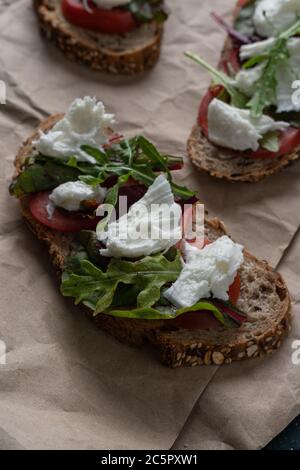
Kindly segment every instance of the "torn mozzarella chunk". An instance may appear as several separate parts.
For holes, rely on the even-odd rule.
[[[299,0],[260,0],[256,6],[253,18],[255,28],[258,34],[263,37],[268,37],[277,35],[287,29],[295,23],[299,17],[300,13],[300,4]]]
[[[40,132],[39,138],[33,142],[34,148],[43,155],[49,157],[54,157],[67,160],[71,157],[75,157],[79,161],[96,163],[95,158],[86,153],[81,147],[87,145],[97,148],[102,148],[102,146],[108,142],[106,128],[114,122],[114,115],[106,113],[102,102],[97,102],[95,98],[86,96],[83,99],[79,98],[75,99],[63,119],[57,122],[50,131],[46,133]]]
[[[127,213],[119,218],[116,222],[109,223],[106,231],[97,233],[98,239],[105,244],[106,248],[99,251],[104,256],[119,258],[123,257],[130,258],[136,258],[167,250],[181,240],[182,236],[181,219],[181,206],[175,202],[170,184],[163,175],[159,175],[141,199],[131,206]]]
[[[236,150],[244,151],[250,149],[255,152],[259,147],[259,142],[263,135],[270,131],[281,131],[289,127],[288,123],[273,120],[270,116],[264,115],[256,119],[252,118],[249,110],[241,109],[232,106],[218,99],[214,99],[209,105],[208,114],[208,129],[210,141],[220,146]]]
[[[237,272],[244,260],[242,246],[233,242],[228,236],[222,236],[214,242],[201,249],[200,249],[185,242],[185,260],[183,268],[178,278],[172,286],[164,292],[165,298],[178,308],[187,307],[191,307],[201,300],[211,297],[226,301],[229,299],[228,291],[231,284],[234,282]]]
[[[98,205],[103,201],[106,193],[106,189],[99,186],[92,186],[80,181],[76,181],[74,182],[67,182],[60,185],[53,190],[49,197],[50,203],[52,206],[52,208],[56,206],[63,208],[69,211],[75,211],[79,210],[82,202],[87,201],[95,201]],[[54,212],[49,205],[48,211],[49,215]]]

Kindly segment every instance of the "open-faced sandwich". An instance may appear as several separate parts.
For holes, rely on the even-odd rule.
[[[16,173],[10,187],[11,194],[19,198],[23,217],[37,237],[44,242],[61,279],[61,293],[83,304],[99,326],[120,340],[137,346],[149,342],[155,345],[164,364],[174,367],[207,364],[228,364],[235,360],[264,356],[278,349],[290,326],[290,296],[282,277],[264,262],[258,260],[230,238],[221,222],[204,216],[203,206],[197,199],[194,192],[175,183],[171,171],[181,168],[181,158],[160,153],[145,137],[137,136],[128,140],[112,131],[113,116],[106,113],[103,104],[90,97],[74,101],[65,115],[58,115],[48,118],[20,149],[15,161]]]
[[[163,24],[167,16],[162,0],[33,0],[34,6],[37,13],[42,33],[48,39],[61,49],[67,58],[89,66],[93,69],[113,74],[136,75],[153,67],[159,58],[163,29]]]
[[[244,181],[255,182],[282,169],[298,158],[300,153],[300,102],[298,93],[300,74],[300,0],[240,0],[234,16],[234,26],[228,26],[218,15],[214,15],[215,19],[225,27],[229,34],[221,58],[218,71],[194,54],[187,52],[188,56],[196,61],[212,75],[213,83],[201,102],[197,123],[193,129],[188,142],[188,153],[196,167],[216,177],[234,181]]]

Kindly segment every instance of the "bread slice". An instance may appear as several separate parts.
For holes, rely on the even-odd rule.
[[[66,21],[61,12],[60,0],[33,0],[33,4],[38,17],[41,31],[43,35],[60,49],[68,59],[84,64],[95,70],[113,74],[117,74],[134,75],[139,74],[153,67],[158,60],[160,53],[163,30],[163,26],[154,21],[142,25],[132,32],[122,35],[111,35],[98,33],[93,31],[76,27]]]
[[[228,149],[222,148],[213,144],[206,138],[198,124],[193,127],[187,143],[187,152],[192,161],[198,169],[207,173],[216,178],[222,178],[232,182],[240,181],[241,182],[257,182],[262,180],[267,177],[280,171],[299,158],[300,154],[300,148],[295,149],[295,151],[281,156],[267,159],[246,157],[243,152],[238,152]],[[233,46],[232,40],[228,38],[225,43],[221,56],[221,60],[219,65],[229,56]]]
[[[270,354],[279,348],[283,338],[290,328],[291,316],[291,304],[288,290],[281,276],[272,269],[266,262],[258,260],[246,251],[245,260],[240,270],[241,284],[241,294],[237,306],[248,315],[248,322],[238,328],[226,329],[221,326],[214,330],[198,330],[194,331],[178,328],[168,321],[154,321],[114,318],[101,313],[94,319],[98,326],[121,341],[131,345],[140,346],[147,342],[151,343],[159,351],[162,362],[166,365],[172,367],[217,364],[229,364],[233,361]],[[65,234],[48,228],[36,221],[32,216],[28,206],[28,197],[23,197],[20,201],[22,214],[25,220],[38,239],[45,243],[53,263],[59,275],[61,273],[66,257],[71,253],[74,236],[70,234]],[[206,237],[212,241],[227,233],[223,224],[219,219],[206,219]],[[32,155],[32,140],[37,137],[37,131],[21,146],[15,161],[16,175],[22,171],[22,164],[27,156]],[[39,129],[47,132],[62,115],[56,115],[49,118],[40,125]],[[86,312],[91,316],[90,310]]]
[[[276,173],[288,166],[294,161],[298,159],[300,155],[300,148],[293,152],[275,158],[263,159],[247,157],[234,151],[216,146],[210,142],[204,135],[200,127],[196,124],[193,128],[187,143],[187,151],[189,156],[194,164],[198,169],[207,173],[216,178],[222,178],[232,182],[258,182],[266,177]]]

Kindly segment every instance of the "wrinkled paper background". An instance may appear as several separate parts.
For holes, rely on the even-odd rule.
[[[210,213],[222,217],[235,238],[261,257],[278,267],[287,280],[294,299],[294,323],[292,332],[281,350],[274,357],[226,366],[175,370],[168,370],[160,364],[152,350],[137,350],[120,344],[99,330],[70,302],[59,295],[57,281],[45,250],[36,241],[20,218],[17,202],[8,195],[7,188],[13,170],[12,163],[19,145],[41,120],[52,113],[63,112],[75,96],[95,95],[106,103],[108,110],[116,113],[119,130],[129,135],[143,132],[165,151],[184,154],[186,139],[195,119],[199,101],[210,80],[202,70],[183,56],[185,49],[197,52],[216,65],[225,36],[208,15],[212,9],[228,19],[235,0],[168,0],[172,15],[167,23],[161,60],[157,67],[145,76],[134,80],[107,77],[66,61],[56,49],[41,40],[30,0],[0,0],[0,79],[7,84],[7,104],[0,107],[1,205],[0,248],[0,293],[1,299],[0,338],[7,346],[6,365],[0,363],[0,449],[253,449],[262,447],[288,424],[300,411],[300,366],[292,363],[293,341],[300,337],[300,295],[299,284],[300,236],[298,232],[300,219],[299,206],[300,192],[299,163],[259,184],[228,184],[200,174],[188,162],[177,179],[196,188]]]

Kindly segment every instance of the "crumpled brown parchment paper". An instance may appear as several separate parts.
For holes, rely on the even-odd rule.
[[[277,355],[262,361],[252,361],[221,368],[213,367],[177,370],[169,370],[160,365],[154,353],[146,348],[140,351],[122,345],[100,331],[74,306],[59,295],[58,284],[44,248],[39,245],[20,219],[17,202],[8,195],[7,188],[13,170],[12,163],[18,146],[42,119],[52,113],[63,112],[75,97],[90,94],[103,100],[109,110],[116,113],[119,130],[130,135],[143,132],[165,151],[181,154],[185,152],[186,139],[196,117],[199,101],[210,80],[202,70],[182,56],[185,49],[197,52],[216,65],[225,36],[209,17],[211,9],[228,18],[235,1],[210,0],[168,1],[172,14],[167,23],[161,60],[156,68],[144,77],[133,80],[107,77],[66,61],[59,52],[41,40],[30,0],[0,0],[0,80],[5,81],[7,89],[7,105],[0,105],[0,168],[1,174],[0,225],[0,339],[7,346],[6,364],[0,364],[0,449],[107,449],[254,448],[261,447],[299,413],[300,366],[292,365],[292,342],[300,333],[300,324],[297,318],[299,295],[299,202],[300,192],[299,163],[262,183],[251,185],[231,185],[200,174],[189,163],[176,178],[197,189],[211,214],[222,218],[235,238],[259,256],[278,266],[288,282],[296,302],[294,308],[295,320],[292,334]]]

